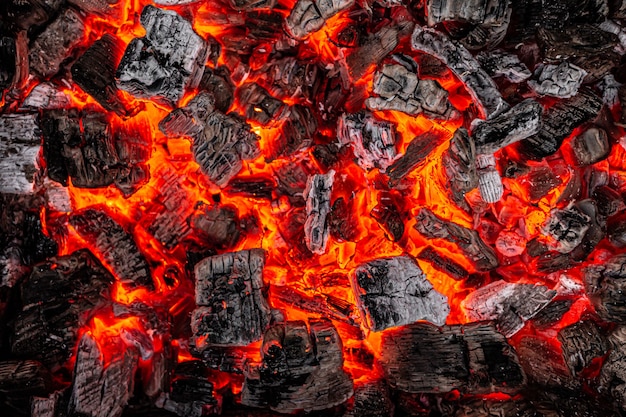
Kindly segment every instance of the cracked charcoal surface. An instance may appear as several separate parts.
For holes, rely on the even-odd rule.
[[[350,7],[355,3],[354,0],[331,0],[327,1],[321,0],[298,0],[293,7],[289,15],[285,20],[285,29],[291,36],[297,39],[303,39],[322,28],[327,20],[341,11]]]
[[[409,324],[419,320],[426,320],[438,325],[443,325],[450,311],[447,297],[437,292],[414,260],[406,255],[398,257],[377,259],[361,265],[356,268],[351,277],[353,289],[358,296],[358,305],[368,327],[374,331],[380,331],[391,327]]]
[[[337,132],[339,142],[343,145],[351,145],[358,164],[365,170],[370,170],[374,168],[378,168],[384,170],[392,164],[396,156],[396,134],[395,125],[389,122],[377,119],[374,115],[365,111],[353,114],[343,114],[338,123]]]
[[[458,128],[450,141],[449,149],[442,156],[442,163],[447,181],[447,185],[451,191],[451,196],[454,202],[460,207],[464,208],[468,207],[465,198],[465,194],[478,187],[479,183],[476,164],[476,148],[473,140],[465,128]]]
[[[576,163],[580,166],[590,165],[605,159],[610,154],[611,146],[607,133],[603,128],[593,126],[573,138],[571,145]]]
[[[306,200],[306,221],[304,227],[306,246],[313,252],[319,254],[325,254],[329,233],[327,218],[330,211],[330,204],[335,172],[332,170],[325,174],[318,174],[310,176],[307,180],[304,196]]]
[[[38,157],[40,149],[40,139],[39,118],[37,114],[0,115],[0,193],[30,194],[34,192],[35,175],[39,169]]]
[[[427,161],[428,156],[440,145],[440,136],[431,131],[415,137],[409,144],[405,153],[394,161],[386,170],[389,180],[390,185],[393,186],[397,184],[421,164]]]
[[[626,255],[622,254],[612,257],[603,264],[590,266],[584,269],[584,282],[586,291],[590,300],[599,316],[608,321],[620,323],[626,323]]]
[[[576,376],[591,364],[594,359],[602,356],[607,353],[609,346],[608,341],[596,324],[590,321],[580,321],[564,328],[559,331],[558,338],[560,342],[564,358],[572,374]]]
[[[553,239],[550,245],[553,249],[561,253],[568,253],[574,250],[583,240],[587,231],[590,229],[591,222],[591,218],[575,206],[570,208],[562,210],[552,210],[544,228],[546,235]]]
[[[564,61],[558,65],[540,65],[535,71],[534,78],[528,81],[528,85],[537,93],[541,95],[546,95],[561,98],[568,98],[574,96],[577,92],[587,74],[586,71],[566,61]]]
[[[476,58],[484,70],[492,77],[498,77],[502,76],[512,83],[521,83],[530,78],[532,74],[526,65],[522,63],[517,55],[511,54],[501,50],[496,50],[494,51],[482,52],[476,56]]]

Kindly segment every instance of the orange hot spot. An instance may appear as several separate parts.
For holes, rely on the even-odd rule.
[[[350,45],[341,45],[341,43],[336,41],[340,32],[349,25],[353,21],[348,16],[348,10],[337,14],[328,19],[323,27],[318,31],[311,34],[303,43],[311,49],[324,64],[331,64],[344,56],[341,47]]]

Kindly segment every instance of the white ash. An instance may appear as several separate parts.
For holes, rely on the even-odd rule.
[[[538,94],[551,96],[559,98],[570,98],[577,94],[579,88],[582,84],[584,79],[587,75],[586,71],[579,67],[566,61],[562,61],[559,65],[539,65],[534,74],[534,78],[528,81],[528,85]]]

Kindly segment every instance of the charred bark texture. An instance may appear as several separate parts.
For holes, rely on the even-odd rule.
[[[455,280],[462,280],[468,277],[469,273],[464,267],[453,260],[440,253],[431,247],[429,246],[418,253],[417,258],[428,262],[436,269],[447,274]]]
[[[620,254],[611,258],[603,264],[590,266],[584,269],[584,282],[586,291],[590,300],[599,316],[605,320],[620,323],[626,323],[626,255]]]
[[[393,163],[396,156],[396,131],[394,125],[385,121],[379,120],[372,114],[365,111],[353,114],[343,114],[338,123],[337,133],[340,144],[345,145],[351,145],[358,165],[365,170],[370,170],[374,168],[385,170]]]
[[[389,182],[391,186],[395,186],[422,163],[425,162],[426,158],[441,144],[441,137],[434,132],[430,131],[415,137],[409,144],[405,152],[401,157],[396,159],[385,171],[389,177]]]
[[[33,185],[36,174],[40,169],[38,159],[40,147],[40,140],[39,119],[38,114],[13,114],[0,116],[0,193],[28,194],[34,192]]]
[[[307,246],[312,252],[319,254],[325,254],[329,233],[327,218],[330,211],[330,204],[335,172],[332,170],[325,174],[316,174],[308,178],[304,194],[306,201],[306,222],[304,226],[305,238]]]
[[[476,148],[473,140],[464,128],[459,128],[455,132],[448,149],[442,156],[442,162],[450,191],[451,198],[460,207],[468,209],[469,207],[465,200],[465,194],[470,191],[478,187],[479,183],[476,162]]]
[[[576,376],[580,375],[582,371],[590,365],[595,358],[599,358],[607,353],[609,346],[607,339],[601,332],[597,325],[590,321],[580,321],[564,328],[559,331],[558,338],[561,343],[563,357],[569,368],[572,375]]]
[[[298,0],[285,20],[285,29],[290,35],[296,39],[304,39],[309,35],[321,29],[324,25],[327,19],[350,7],[355,3],[354,0],[334,0],[328,1]]]

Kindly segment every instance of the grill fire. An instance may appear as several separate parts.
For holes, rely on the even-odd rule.
[[[0,402],[6,415],[46,417],[199,416],[275,416],[287,414],[346,417],[621,416],[626,412],[626,177],[626,2],[617,0],[428,0],[405,2],[394,0],[3,0],[0,11]]]

